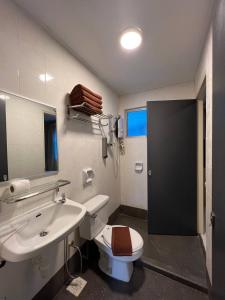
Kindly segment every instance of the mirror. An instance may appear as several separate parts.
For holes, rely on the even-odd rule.
[[[6,181],[15,178],[31,178],[54,174],[58,171],[58,151],[57,138],[56,115],[56,108],[36,102],[32,100],[8,93],[0,91],[0,181]]]

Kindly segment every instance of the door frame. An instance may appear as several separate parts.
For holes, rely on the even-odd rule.
[[[206,252],[206,241],[203,241],[203,236],[206,232],[206,173],[205,175],[206,159],[205,135],[206,127],[206,113],[205,109],[206,101],[206,77],[204,80],[198,93],[197,100],[197,209],[198,213],[197,218],[197,228],[203,243]]]
[[[224,115],[225,109],[225,92],[224,79],[225,75],[224,56],[225,46],[224,42],[225,36],[225,0],[218,0],[216,10],[213,21],[213,74],[212,78],[213,82],[213,93],[212,122],[212,213],[211,217],[212,239],[212,283],[211,296],[213,300],[220,300],[225,299],[225,287],[224,283],[225,271],[225,217],[225,186],[224,182],[225,178],[225,140],[224,136],[225,126],[225,119]]]

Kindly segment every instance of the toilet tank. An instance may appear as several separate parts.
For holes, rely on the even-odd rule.
[[[92,198],[83,204],[86,208],[87,209],[87,213],[83,221],[80,226],[80,236],[85,239],[90,240],[94,239],[105,226],[108,222],[108,218],[106,206],[109,201],[109,196],[105,195],[96,195],[96,196]]]

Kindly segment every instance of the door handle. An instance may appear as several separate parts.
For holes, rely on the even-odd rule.
[[[210,215],[210,224],[212,227],[213,229],[215,226],[216,216],[214,212],[212,211]]]

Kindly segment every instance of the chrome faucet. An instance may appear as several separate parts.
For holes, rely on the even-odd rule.
[[[66,201],[66,197],[65,193],[62,193],[61,197],[62,195],[61,199],[58,200],[58,202],[64,204]]]

